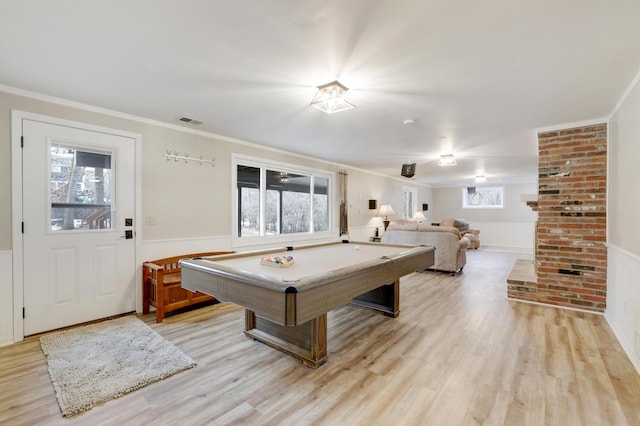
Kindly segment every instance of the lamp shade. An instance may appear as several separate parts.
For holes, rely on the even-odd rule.
[[[387,217],[395,214],[395,212],[392,207],[391,205],[382,205],[379,210],[379,215],[382,216]]]
[[[421,221],[426,220],[426,218],[424,214],[420,211],[417,211],[414,215],[414,220]]]

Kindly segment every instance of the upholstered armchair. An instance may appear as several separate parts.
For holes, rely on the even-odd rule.
[[[470,241],[469,249],[477,249],[480,247],[480,243],[479,236],[480,231],[476,229],[469,229],[469,232],[463,235]]]
[[[462,219],[445,219],[440,222],[440,226],[450,227],[454,227],[459,230],[462,236],[467,238],[470,242],[469,247],[471,249],[477,249],[480,247],[480,243],[479,236],[480,230],[474,229],[470,229],[469,223]]]

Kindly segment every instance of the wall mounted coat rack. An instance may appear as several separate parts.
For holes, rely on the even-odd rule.
[[[216,162],[215,157],[211,159],[206,159],[201,155],[198,157],[191,157],[188,152],[181,156],[178,151],[173,151],[169,149],[164,155],[168,162],[172,160],[176,162],[179,161],[184,161],[185,163],[192,162],[197,162],[201,165],[206,164],[210,164],[215,168]]]

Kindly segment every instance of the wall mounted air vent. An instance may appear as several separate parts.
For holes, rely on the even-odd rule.
[[[197,120],[187,117],[182,116],[179,120],[186,123],[197,125],[202,124],[202,122],[198,120]]]

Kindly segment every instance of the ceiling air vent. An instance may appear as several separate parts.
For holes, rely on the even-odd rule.
[[[187,117],[182,116],[179,120],[183,122],[188,123],[195,125],[199,125],[203,123],[202,122],[198,120],[197,120]]]

